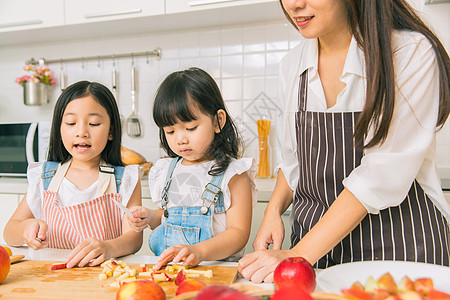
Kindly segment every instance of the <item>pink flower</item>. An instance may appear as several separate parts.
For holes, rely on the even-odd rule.
[[[24,75],[21,77],[16,78],[15,82],[19,84],[23,84],[25,82],[31,81],[37,83],[42,83],[50,85],[54,85],[55,84],[55,80],[51,72],[48,67],[44,65],[37,67],[34,65],[30,64],[26,64],[23,68],[24,70],[29,72],[30,75]]]

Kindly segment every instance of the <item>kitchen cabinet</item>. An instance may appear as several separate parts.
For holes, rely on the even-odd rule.
[[[166,10],[166,14],[174,13],[178,13],[198,10],[202,10],[227,7],[240,6],[258,3],[273,2],[277,0],[165,0]]]
[[[0,193],[0,227],[1,233],[0,240],[0,244],[5,244],[5,242],[3,238],[3,231],[5,226],[12,215],[16,209],[20,200],[18,199],[22,196],[21,195],[13,194],[4,194]]]
[[[0,32],[14,31],[19,30],[26,30],[36,28],[40,28],[63,25],[64,23],[64,15],[62,14],[63,10],[64,2],[59,0],[43,0],[39,1],[19,0],[13,1],[0,1]]]
[[[66,25],[73,24],[93,22],[114,20],[128,18],[132,18],[164,14],[164,0],[154,0],[150,1],[144,0],[130,0],[126,1],[114,0],[99,0],[95,1],[87,0],[65,0],[65,7],[64,12]]]
[[[11,1],[2,0],[0,4],[0,47],[21,44],[53,42],[91,38],[102,38],[110,36],[145,34],[152,32],[156,32],[204,27],[233,25],[247,23],[262,22],[285,19],[278,0],[150,0],[134,0],[124,1],[114,0],[110,1],[104,0],[91,1],[85,0],[45,0],[37,2],[23,0]],[[28,21],[32,17],[31,21],[36,20],[36,16],[43,19],[42,23],[30,25],[13,25]]]

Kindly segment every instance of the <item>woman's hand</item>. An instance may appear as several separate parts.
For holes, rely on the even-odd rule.
[[[276,267],[280,262],[286,258],[290,257],[294,257],[298,256],[294,251],[290,250],[258,250],[254,252],[246,255],[238,261],[238,270],[241,275],[245,278],[255,283],[260,283],[262,282],[269,283],[273,282],[273,273]]]
[[[131,229],[136,232],[140,232],[144,230],[147,226],[149,222],[151,214],[150,210],[142,206],[135,206],[130,208],[131,213],[132,211],[133,217],[131,217],[128,215],[125,216]]]
[[[88,238],[83,241],[76,246],[71,252],[66,259],[67,267],[68,269],[76,265],[82,267],[88,264],[90,266],[94,266],[98,265],[107,259],[111,257],[108,244],[104,241],[101,241],[95,238]]]
[[[45,221],[36,219],[31,219],[26,221],[27,223],[24,229],[23,234],[23,239],[26,244],[30,247],[35,250],[42,249],[48,247],[47,235],[48,227],[47,223]]]
[[[172,261],[174,263],[179,263],[180,261],[184,261],[183,265],[186,266],[186,265],[195,266],[199,264],[202,260],[199,252],[195,245],[176,245],[168,248],[162,252],[158,259],[158,262],[154,265],[153,270],[159,270],[163,266]]]
[[[267,213],[266,214],[255,238],[252,245],[255,251],[258,250],[266,250],[273,243],[273,250],[281,250],[282,243],[284,238],[285,231],[283,222],[280,215],[276,213],[271,214]]]

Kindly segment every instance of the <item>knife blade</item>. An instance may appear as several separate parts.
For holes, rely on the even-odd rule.
[[[134,218],[134,217],[131,211],[121,203],[117,201],[113,201],[114,204],[118,207],[126,214],[129,216]],[[147,226],[150,230],[151,228],[149,224],[148,223]]]

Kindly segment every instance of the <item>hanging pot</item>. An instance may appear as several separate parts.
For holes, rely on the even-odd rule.
[[[27,105],[32,105],[34,106],[49,103],[48,96],[48,85],[43,83],[28,82],[24,82],[23,85],[23,92],[24,104]]]

